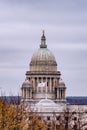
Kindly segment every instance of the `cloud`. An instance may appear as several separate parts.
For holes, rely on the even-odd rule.
[[[62,74],[62,76],[67,86],[67,94],[70,95],[86,95],[86,91],[87,77],[87,59],[87,35],[86,37],[87,31],[87,0],[81,1],[83,0],[72,0],[74,1],[66,0],[57,0],[53,1],[47,0],[37,0],[39,1],[33,0],[1,0],[0,3],[0,85],[4,88],[7,93],[9,93],[10,89],[16,94],[17,94],[21,86],[21,85],[25,78],[25,74],[26,70],[29,70],[29,63],[33,54],[35,50],[39,48],[41,35],[41,30],[44,29],[46,30],[45,34],[46,34],[48,48],[52,51],[55,56],[58,63],[58,70],[60,70]],[[78,94],[77,92],[78,89]]]

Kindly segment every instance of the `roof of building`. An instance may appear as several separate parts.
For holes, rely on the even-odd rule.
[[[55,104],[52,100],[48,99],[44,99],[40,100],[37,104],[38,107],[39,105],[42,106],[56,106],[56,102]]]
[[[44,31],[41,37],[41,42],[40,47],[33,55],[31,59],[30,65],[46,65],[44,64],[49,65],[57,65],[57,63],[54,56],[51,51],[47,48],[46,42],[46,38],[44,34]]]
[[[27,79],[26,78],[22,85],[22,89],[24,87],[31,87],[31,84],[29,80]]]
[[[59,85],[60,87],[64,87],[65,89],[65,84],[63,80],[61,79],[59,79]]]

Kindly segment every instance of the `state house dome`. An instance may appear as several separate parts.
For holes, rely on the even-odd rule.
[[[51,71],[56,71],[57,69],[57,63],[54,56],[51,51],[47,48],[45,34],[44,36],[44,31],[43,34],[41,38],[41,43],[40,47],[33,55],[31,59],[30,66],[30,71],[33,71],[31,70],[36,71],[41,71],[39,70],[44,71],[48,70]]]
[[[31,60],[31,64],[42,65],[40,64],[45,64],[50,65],[48,64],[55,65],[56,65],[56,61],[54,56],[49,49],[45,48],[41,48],[39,49],[38,50],[38,51],[34,53]]]
[[[46,42],[46,38],[43,31],[41,38],[41,43],[39,49],[35,52],[34,53],[31,59],[29,66],[29,70],[27,71],[26,72],[26,79],[22,85],[22,101],[24,100],[25,102],[25,99],[28,104],[28,101],[35,106],[36,103],[36,107],[39,108],[39,106],[44,106],[46,109],[51,107],[57,108],[58,106],[58,105],[56,106],[56,103],[61,102],[66,102],[65,94],[66,88],[64,82],[60,80],[60,78],[61,74],[59,70],[57,70],[57,63],[55,57],[52,53],[47,47]]]

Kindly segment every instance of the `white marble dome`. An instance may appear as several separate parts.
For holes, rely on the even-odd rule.
[[[65,84],[63,80],[61,78],[59,81],[59,87],[65,87]]]
[[[25,80],[22,85],[22,89],[24,87],[30,87],[31,85],[31,84],[28,79],[25,79]]]
[[[38,112],[46,112],[46,115],[48,111],[49,113],[52,112],[50,113],[55,112],[61,112],[66,108],[66,104],[65,103],[61,103],[57,104],[53,101],[49,99],[43,99],[39,101],[34,107]]]
[[[39,65],[44,64],[48,65],[52,64],[50,65],[57,65],[55,58],[51,51],[47,48],[39,48],[33,55],[31,59],[31,63],[29,64],[33,65],[32,64],[36,65],[34,64]]]
[[[52,100],[48,99],[43,99],[39,101],[40,102],[36,104],[38,105],[49,106],[55,106],[56,105]]]
[[[52,71],[57,71],[57,63],[54,56],[51,51],[47,48],[46,41],[46,37],[45,39],[44,33],[41,38],[41,42],[40,47],[33,55],[31,59],[30,66],[30,71],[47,71],[45,70]]]

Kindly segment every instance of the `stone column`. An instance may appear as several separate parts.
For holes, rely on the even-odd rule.
[[[27,97],[29,100],[29,87],[27,90]]]
[[[35,76],[35,93],[37,90],[37,78]]]
[[[35,92],[35,86],[36,88],[35,83],[35,77],[33,82],[34,90]]]
[[[59,99],[59,88],[57,88],[57,99]]]
[[[54,77],[53,80],[53,87],[52,91],[54,91]]]
[[[41,92],[43,92],[43,87],[39,88],[41,89]],[[41,76],[41,82],[43,82],[43,78]]]
[[[62,89],[62,99],[64,99],[64,89]]]
[[[62,98],[62,88],[61,90],[61,100]]]
[[[26,89],[26,100],[28,98],[27,87]]]
[[[32,86],[32,87],[35,92],[35,78],[32,78],[33,83]]]
[[[50,92],[52,92],[52,81],[50,76]]]
[[[26,100],[26,89],[24,87],[24,97]]]
[[[42,91],[44,94],[45,90],[46,87],[41,88],[43,89]],[[45,82],[46,82],[45,78],[43,76],[42,81]]]
[[[55,77],[53,80],[53,92],[55,88]]]
[[[30,87],[28,91],[29,97],[30,99]]]
[[[29,87],[28,90],[28,100],[30,98],[29,95]]]
[[[65,88],[64,90],[64,100],[65,98]]]
[[[59,99],[61,99],[61,89],[59,87]]]
[[[39,88],[39,86],[38,88],[39,78],[37,76],[37,87],[36,85],[37,89],[37,93]]]
[[[32,98],[32,88],[29,89],[30,93],[30,98]]]
[[[27,87],[25,91],[26,95],[25,97],[27,98]]]
[[[23,98],[25,98],[25,91],[23,87]]]
[[[60,99],[62,99],[62,90],[60,88]]]
[[[23,88],[21,88],[21,95],[23,99]]]
[[[46,87],[47,87],[47,93],[48,91],[48,86],[46,86],[45,89],[45,93],[46,91]],[[46,77],[46,85],[47,85],[48,80],[47,79]]]
[[[51,78],[51,82],[52,84],[51,88],[51,92],[53,92],[53,78]]]
[[[48,90],[50,93],[50,78],[48,78]]]
[[[29,97],[29,88],[27,88],[27,100]]]

